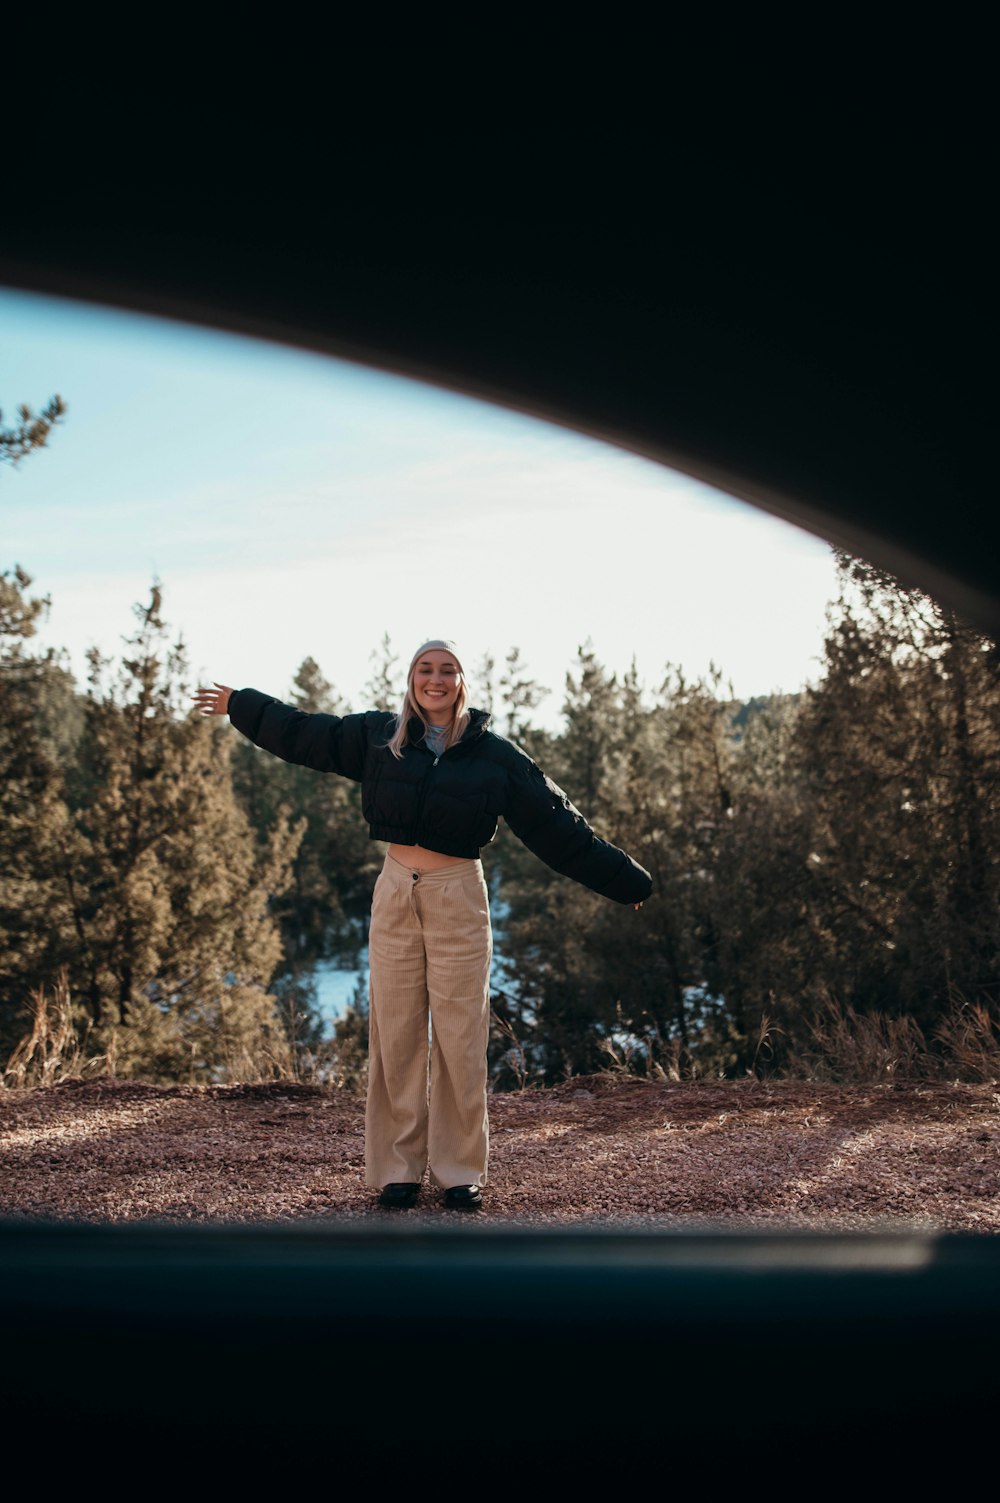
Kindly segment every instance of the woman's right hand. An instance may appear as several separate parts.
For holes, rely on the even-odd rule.
[[[194,692],[191,697],[202,714],[209,715],[214,714],[223,715],[227,713],[230,697],[235,691],[229,686],[216,683],[213,689],[201,688]]]

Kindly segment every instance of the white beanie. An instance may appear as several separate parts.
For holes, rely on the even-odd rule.
[[[460,671],[464,674],[464,669],[455,643],[449,639],[432,639],[423,643],[414,654],[408,669],[408,677],[419,658],[427,651],[435,649],[451,653]]]

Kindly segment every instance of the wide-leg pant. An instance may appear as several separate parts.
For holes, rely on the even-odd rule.
[[[492,939],[487,886],[479,859],[419,874],[388,855],[374,888],[369,943],[370,993],[369,1064],[365,1142],[366,1184],[379,1188],[391,1182],[419,1182],[428,1166],[432,1181],[441,1187],[486,1183],[488,1154],[487,1057]]]

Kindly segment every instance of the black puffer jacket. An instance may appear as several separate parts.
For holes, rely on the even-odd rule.
[[[362,809],[373,839],[424,848],[457,857],[474,858],[495,836],[500,815],[529,849],[554,870],[615,901],[628,904],[646,900],[653,886],[649,874],[623,851],[599,838],[567,797],[517,745],[489,730],[489,714],[473,710],[463,739],[438,757],[420,742],[424,730],[418,718],[410,722],[410,740],[400,761],[386,748],[396,717],[378,710],[341,716],[301,711],[249,687],[232,693],[228,710],[232,723],[253,742],[287,761],[347,777],[362,784]]]

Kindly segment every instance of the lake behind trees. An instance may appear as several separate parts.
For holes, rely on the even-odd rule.
[[[356,968],[343,967],[335,960],[317,962],[314,975],[318,1011],[331,1032],[333,1023],[344,1014],[353,999],[359,980],[367,986],[368,976],[367,951],[362,953],[360,966]]]

